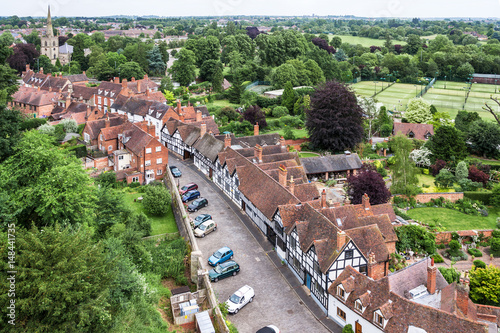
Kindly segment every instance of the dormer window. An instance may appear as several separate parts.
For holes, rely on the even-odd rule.
[[[411,130],[408,134],[409,139],[410,138],[414,138],[415,136],[415,135]]]
[[[337,293],[336,293],[338,297],[344,300],[345,298],[345,291],[340,285],[338,286],[337,287]]]
[[[374,320],[375,324],[376,324],[381,327],[385,326],[384,325],[384,317],[380,314],[376,312],[374,314]]]
[[[361,312],[362,314],[363,310],[363,306],[360,300],[359,299],[357,300],[356,301],[354,305],[355,310]]]

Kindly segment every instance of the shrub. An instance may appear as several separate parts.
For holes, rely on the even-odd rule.
[[[392,126],[393,125],[385,123],[387,124],[383,124],[380,128],[380,136],[383,137],[387,137],[391,135],[392,133]]]
[[[500,230],[493,230],[492,233],[492,238],[500,238]]]
[[[494,186],[492,191],[491,194],[490,200],[490,204],[496,207],[500,207],[500,184],[498,184]]]
[[[437,175],[436,176],[434,182],[436,186],[444,188],[448,188],[452,186],[455,180],[454,176],[449,170],[445,169],[441,169]]]
[[[476,268],[486,268],[486,264],[483,261],[479,260],[475,260],[474,259],[473,264]]]
[[[342,330],[342,333],[354,333],[354,331],[351,324],[348,324],[344,326]]]
[[[78,126],[77,122],[73,119],[67,118],[68,119],[63,119],[60,123],[63,127],[65,132],[68,133],[76,133],[78,130]]]
[[[467,252],[475,257],[482,257],[482,252],[475,248],[469,248]]]
[[[500,238],[493,238],[491,241],[491,252],[495,257],[500,256]]]
[[[454,256],[458,256],[460,251],[459,252],[460,247],[460,243],[456,240],[451,240],[448,245],[449,247],[448,253],[453,257]]]
[[[454,282],[459,282],[460,276],[460,272],[458,272],[455,268],[451,267],[452,268],[439,267],[438,269],[447,282],[450,284]]]
[[[97,179],[97,183],[100,185],[105,187],[116,188],[116,184],[117,182],[116,177],[116,173],[112,171],[108,171],[110,172],[104,172],[99,175]]]
[[[289,115],[289,112],[287,108],[283,106],[275,106],[272,112],[272,116],[276,118],[280,118],[284,116]]]
[[[434,262],[437,263],[443,263],[444,261],[444,260],[441,255],[437,254],[435,254],[431,256],[433,257],[431,258],[434,258]]]
[[[442,160],[438,159],[433,165],[431,165],[429,169],[430,169],[431,173],[433,176],[437,176],[441,170],[442,169],[446,167],[446,162]]]
[[[478,169],[475,165],[471,165],[469,168],[469,173],[468,178],[475,182],[479,182],[484,184],[485,186],[489,179],[489,176],[484,172]]]
[[[145,192],[143,195],[143,205],[146,211],[152,215],[161,216],[167,213],[171,203],[171,195],[169,191],[162,183],[161,185],[155,186],[150,185],[146,186]]]
[[[290,126],[287,126],[285,125],[284,133],[283,136],[285,140],[295,140],[296,138]]]
[[[483,184],[478,182],[475,182],[467,178],[463,178],[458,181],[459,186],[460,184],[461,191],[475,191],[479,188],[483,187]]]

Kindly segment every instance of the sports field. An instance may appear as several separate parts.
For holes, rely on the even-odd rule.
[[[335,36],[337,36],[341,38],[343,43],[353,44],[354,45],[361,44],[363,47],[378,46],[382,47],[383,46],[385,42],[385,38],[383,39],[376,39],[364,37],[357,36],[343,35],[329,35],[330,39],[330,40]],[[406,41],[395,40],[391,40],[392,44],[406,45]]]
[[[465,99],[469,85],[464,82],[436,81],[432,88],[427,93],[423,95],[424,99],[435,106],[441,112],[448,112],[453,120],[458,111],[463,110],[465,102],[465,110],[478,112],[483,119],[493,119],[493,116],[482,108],[486,102],[495,110],[500,112],[500,107],[494,102],[490,100],[490,96],[497,97],[500,101],[500,85],[483,84],[473,83],[466,104]],[[379,92],[375,97],[377,101],[384,104],[388,110],[404,111],[409,100],[415,97],[418,92],[426,86],[397,83],[381,92],[380,92],[383,83],[386,87],[388,83],[377,81],[377,92]],[[363,81],[350,86],[359,96],[369,97],[373,95],[375,91],[375,82],[371,81]]]

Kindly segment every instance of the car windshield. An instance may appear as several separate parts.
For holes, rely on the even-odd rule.
[[[230,297],[230,301],[236,304],[238,304],[240,301],[241,297],[240,297],[235,294],[234,294]]]
[[[180,189],[183,191],[187,191],[188,187],[189,186],[184,186]]]
[[[201,200],[196,200],[193,202],[195,205],[199,205],[201,202]]]
[[[201,224],[198,228],[203,231],[206,230],[207,226],[203,224]]]
[[[204,217],[203,215],[200,215],[196,217],[195,220],[196,221],[201,221],[205,218]]]
[[[216,272],[220,274],[221,272],[222,274],[222,267],[219,265],[218,265],[214,268],[215,272]]]
[[[222,257],[222,253],[219,251],[215,252],[213,255],[216,259],[220,259]]]

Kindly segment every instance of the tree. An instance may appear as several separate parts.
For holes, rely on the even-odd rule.
[[[481,184],[486,185],[489,180],[489,175],[484,172],[478,169],[475,165],[471,165],[470,167],[469,165],[469,174],[468,178],[474,182],[483,183]]]
[[[147,53],[148,55],[149,69],[151,74],[160,76],[165,74],[166,65],[164,61],[161,53],[159,48],[156,44],[152,50]]]
[[[422,42],[419,36],[414,34],[411,34],[407,36],[407,43],[404,48],[405,52],[412,55],[416,54],[421,47],[422,46]]]
[[[452,187],[454,182],[456,181],[455,177],[449,170],[445,169],[441,169],[439,173],[435,178],[434,182],[437,187],[442,188],[447,188]]]
[[[349,176],[347,180],[348,182],[348,194],[352,204],[361,204],[362,202],[363,195],[368,195],[371,204],[376,205],[386,203],[390,199],[391,195],[390,191],[387,188],[383,178],[378,172],[363,167],[358,174]]]
[[[189,84],[195,80],[196,76],[196,68],[195,64],[196,60],[195,54],[191,51],[186,49],[181,49],[177,54],[177,60],[175,60],[172,66],[167,70],[171,73],[173,80],[178,82],[182,86],[189,86]]]
[[[463,80],[467,80],[474,72],[475,74],[475,70],[474,68],[470,63],[466,62],[467,63],[462,64],[457,68],[456,72],[456,76],[461,79]]]
[[[498,147],[500,144],[500,129],[499,125],[491,122],[487,122],[482,120],[478,120],[471,125],[469,131],[469,139],[471,143],[471,149],[481,155],[485,157],[490,157],[495,158],[498,154]]]
[[[375,101],[373,98],[361,97],[359,100],[359,104],[363,111],[363,113],[368,124],[368,138],[372,137],[373,132],[377,132],[377,128],[374,128],[375,122],[376,119],[379,113],[379,111],[376,106]]]
[[[348,324],[344,326],[342,330],[342,333],[354,333],[353,328],[352,330],[352,325],[350,324]]]
[[[287,108],[283,106],[277,106],[273,108],[272,112],[272,116],[276,118],[280,118],[284,116],[289,115],[289,112]]]
[[[450,126],[441,126],[436,130],[434,135],[429,139],[426,145],[433,154],[431,159],[434,160],[440,159],[446,161],[459,161],[464,159],[468,156],[465,141],[458,131],[458,130]]]
[[[391,150],[395,152],[394,164],[390,167],[393,173],[391,191],[394,194],[403,194],[409,196],[415,195],[417,190],[416,185],[418,184],[417,169],[410,157],[408,156],[413,149],[412,141],[401,134],[397,134],[391,142]]]
[[[467,163],[464,161],[460,161],[457,165],[456,169],[455,174],[457,181],[459,181],[463,179],[467,179],[469,174],[468,169]]]
[[[232,86],[229,90],[228,98],[231,103],[235,104],[239,104],[240,102],[243,91],[242,81],[239,74],[237,72],[236,74],[233,78]]]
[[[363,139],[362,115],[362,111],[353,92],[345,85],[336,81],[329,81],[316,88],[314,93],[311,98],[311,106],[306,112],[306,127],[309,133],[311,142],[314,147],[331,151],[342,151],[350,149],[358,144]]]
[[[254,125],[258,124],[260,128],[264,128],[267,127],[267,123],[265,117],[265,116],[261,109],[258,105],[254,105],[247,108],[243,114],[243,118],[249,122]]]
[[[490,265],[485,268],[481,268],[473,267],[470,271],[470,290],[469,297],[476,303],[496,306],[500,306],[500,269],[494,265]]]
[[[340,62],[341,61],[345,61],[349,58],[348,57],[344,50],[340,48],[339,48],[335,54],[335,59]]]
[[[458,271],[453,267],[448,268],[444,267],[439,267],[438,269],[448,283],[450,284],[454,282],[457,282],[458,284],[460,277],[460,272]]]
[[[274,69],[271,74],[271,82],[274,88],[279,89],[286,87],[287,82],[290,82],[292,86],[296,85],[300,85],[296,68],[292,64],[286,63]]]
[[[223,84],[224,80],[223,69],[220,67],[216,67],[216,68],[211,81],[214,92],[219,93],[221,93],[223,90]]]
[[[337,51],[338,53],[338,50],[340,47],[342,43],[342,41],[341,37],[337,36],[334,36],[330,41],[330,43],[329,44],[334,47]]]
[[[14,148],[20,139],[20,128],[22,121],[22,115],[18,110],[14,109],[7,109],[4,105],[0,105],[0,162],[2,162],[10,156],[14,154]]]
[[[23,268],[24,273],[16,275],[16,324],[22,331],[61,332],[65,331],[84,332],[109,331],[114,311],[108,301],[108,292],[114,277],[114,263],[106,258],[102,242],[95,244],[91,238],[92,234],[88,228],[63,228],[57,224],[52,227],[45,226],[42,230],[36,227],[26,230],[22,228],[16,228],[16,265]],[[8,300],[6,292],[0,295],[3,315],[5,315]],[[3,260],[4,268],[0,274],[3,280],[7,280],[7,260]],[[8,253],[5,241],[1,249],[3,254]]]
[[[6,60],[10,67],[20,73],[26,69],[26,65],[29,64],[32,66],[34,65],[34,61],[40,54],[36,49],[33,44],[16,44],[13,48],[13,52]]]
[[[116,173],[112,171],[107,171],[109,172],[102,172],[97,178],[97,184],[98,184],[103,187],[115,188],[117,183],[116,174]]]
[[[77,123],[74,119],[68,118],[64,119],[59,123],[63,126],[65,132],[68,133],[77,133],[78,128],[78,124]]]
[[[123,64],[119,66],[119,68],[120,78],[129,80],[133,77],[135,78],[139,78],[143,77],[145,73],[141,67],[138,63],[134,61],[130,61]]]
[[[162,184],[157,185],[148,185],[143,196],[143,205],[146,211],[152,215],[161,216],[165,215],[167,213],[171,203],[171,195],[167,188]]]
[[[500,207],[500,184],[496,184],[493,188],[492,190],[492,194],[490,200],[490,205],[494,206],[495,207]]]
[[[102,59],[94,66],[89,69],[89,70],[98,80],[107,81],[111,79],[115,76],[115,70],[111,67],[106,59]]]
[[[282,97],[281,105],[287,108],[289,112],[293,113],[293,109],[296,99],[296,93],[293,89],[292,83],[288,80],[285,85],[285,86]]]
[[[421,149],[416,149],[411,152],[409,156],[411,160],[415,162],[415,164],[419,167],[429,167],[431,163],[430,158],[432,154],[427,148],[423,148]]]
[[[466,134],[468,134],[470,125],[476,121],[481,119],[481,118],[477,112],[458,111],[458,112],[455,118],[455,128],[456,128]]]
[[[160,83],[160,91],[164,92],[165,90],[168,91],[173,91],[174,89],[173,83],[172,82],[170,76],[166,75],[168,76],[163,77]]]
[[[414,98],[409,101],[404,116],[409,123],[426,123],[432,120],[432,115],[430,111],[430,104],[422,98]]]
[[[396,248],[398,252],[406,252],[409,248],[413,251],[420,252],[424,251],[430,254],[435,253],[435,235],[422,226],[418,225],[405,225],[394,229],[398,237],[398,241],[396,244]]]
[[[222,74],[223,66],[222,62],[218,60],[211,59],[206,61],[201,65],[200,69],[200,73],[199,77],[204,80],[212,82],[214,76],[217,71],[220,70]]]

